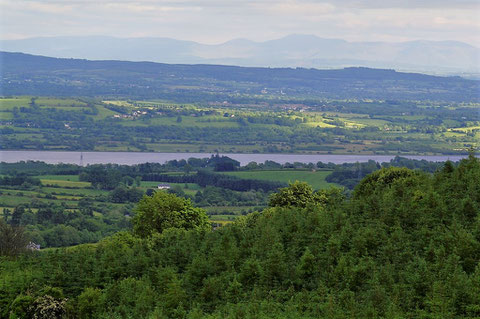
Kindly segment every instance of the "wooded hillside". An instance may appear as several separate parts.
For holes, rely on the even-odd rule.
[[[442,77],[413,73],[405,73],[382,69],[356,68],[348,68],[336,70],[323,70],[299,68],[270,68],[205,65],[167,64],[147,62],[107,61],[94,61],[75,59],[61,59],[17,53],[0,52],[0,59],[2,63],[2,95],[103,96],[120,96],[132,98],[158,98],[176,100],[181,102],[215,100],[221,101],[229,95],[246,94],[262,94],[267,89],[269,95],[295,97],[350,98],[460,101],[478,101],[479,81],[468,80],[457,77]]]
[[[271,199],[269,208],[240,218],[232,224],[216,230],[209,230],[204,227],[201,210],[191,208],[188,203],[170,196],[163,199],[162,210],[172,203],[170,216],[183,216],[184,220],[169,227],[150,227],[148,232],[121,232],[96,244],[35,252],[1,260],[0,301],[0,318],[48,318],[78,318],[472,318],[480,316],[480,161],[472,155],[455,167],[448,162],[434,175],[404,168],[383,168],[367,176],[355,189],[351,199],[343,198],[342,193],[334,190],[314,192],[307,184],[297,183],[281,190]],[[154,201],[146,196],[137,211],[142,217]],[[134,218],[134,230],[141,229],[149,219]],[[195,217],[189,225],[187,216]]]

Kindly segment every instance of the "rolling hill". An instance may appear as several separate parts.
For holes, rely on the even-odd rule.
[[[287,98],[353,98],[458,101],[479,101],[480,81],[469,80],[458,77],[443,77],[414,73],[407,73],[384,69],[356,68],[347,68],[335,70],[324,70],[300,68],[261,68],[215,65],[166,64],[149,62],[101,61],[55,58],[16,53],[0,52],[2,78],[0,83],[3,95],[17,95],[114,96],[141,98],[167,98],[186,101],[220,100],[233,96],[245,95],[252,96],[258,95]]]

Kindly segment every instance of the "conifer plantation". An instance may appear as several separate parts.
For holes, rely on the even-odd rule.
[[[346,194],[340,189],[314,191],[308,184],[297,182],[271,196],[268,208],[236,219],[234,223],[215,229],[210,228],[204,211],[187,200],[159,191],[143,198],[137,206],[131,231],[119,232],[97,243],[27,252],[19,252],[2,246],[0,264],[0,318],[301,318],[480,318],[480,161],[471,155],[456,166],[449,162],[433,174],[397,167],[383,168],[368,175],[355,188],[352,194]],[[9,236],[20,230],[1,223],[1,236]]]

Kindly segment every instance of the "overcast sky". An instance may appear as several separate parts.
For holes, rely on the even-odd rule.
[[[340,38],[352,41],[387,41],[394,42],[423,39],[430,40],[454,40],[461,41],[480,47],[480,0],[374,0],[370,1],[352,0],[322,0],[318,1],[300,0],[177,0],[164,1],[144,0],[139,1],[117,0],[0,0],[0,39],[13,39],[44,36],[102,35],[122,37],[167,37],[213,44],[237,38],[246,38],[258,41],[279,38],[292,33],[311,34],[327,38]]]

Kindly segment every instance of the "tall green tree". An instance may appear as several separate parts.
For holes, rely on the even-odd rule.
[[[159,191],[150,196],[144,196],[140,201],[136,209],[136,213],[132,221],[135,234],[145,238],[155,233],[162,233],[165,229],[172,228],[195,229],[208,229],[209,225],[208,218],[204,210],[200,208],[193,207],[191,201],[166,192]]]
[[[282,188],[276,193],[271,196],[269,203],[270,206],[274,207],[278,206],[283,207],[306,207],[308,203],[312,203],[315,199],[313,188],[308,184],[304,182],[295,181],[294,183],[290,183],[288,187]]]

